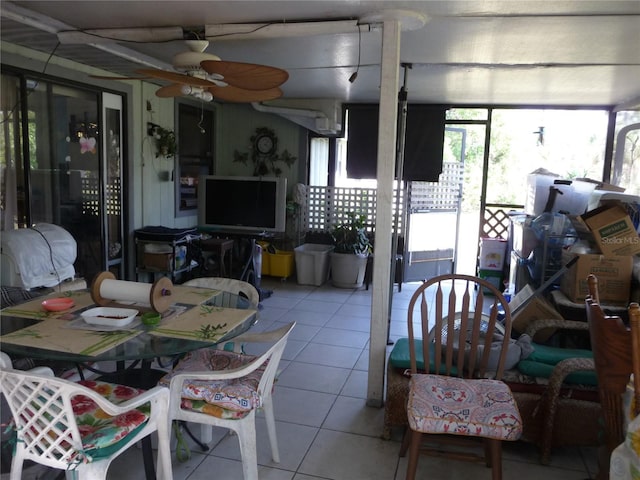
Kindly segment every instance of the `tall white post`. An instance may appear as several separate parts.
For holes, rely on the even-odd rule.
[[[384,378],[390,293],[389,285],[391,268],[391,251],[393,218],[392,214],[396,148],[397,120],[400,60],[400,45],[401,27],[399,19],[383,21],[379,121],[377,171],[377,202],[372,291],[371,326],[367,400],[367,405],[379,407],[383,405],[384,385]]]

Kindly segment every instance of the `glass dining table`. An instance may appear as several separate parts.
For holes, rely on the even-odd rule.
[[[147,389],[154,387],[165,371],[151,368],[154,359],[167,358],[175,359],[188,352],[221,344],[246,331],[258,321],[258,312],[245,297],[221,290],[190,286],[174,285],[171,290],[172,303],[155,326],[142,323],[142,312],[150,309],[149,305],[121,304],[116,306],[137,309],[139,313],[130,324],[116,327],[87,323],[81,313],[96,307],[89,290],[57,292],[0,310],[0,349],[13,358],[34,358],[40,364],[66,362],[76,365],[81,377],[87,369],[100,375],[101,380]],[[143,450],[147,479],[154,478],[154,469],[150,441],[144,441]],[[60,311],[47,311],[42,303],[57,298],[70,299],[71,308]],[[110,371],[105,371],[103,365],[115,365]]]
[[[110,361],[149,360],[159,357],[169,357],[225,342],[249,329],[257,320],[257,312],[245,297],[220,290],[199,287],[174,285],[172,289],[172,302],[168,310],[162,313],[160,322],[156,325],[144,325],[139,314],[129,325],[115,327],[85,323],[82,313],[97,306],[88,290],[54,293],[17,305],[0,309],[0,349],[13,357],[27,357],[45,360],[73,362],[78,364]],[[46,311],[42,302],[62,297],[72,299],[72,307],[62,311]],[[149,309],[149,305],[117,304],[122,307],[138,309],[140,313]]]

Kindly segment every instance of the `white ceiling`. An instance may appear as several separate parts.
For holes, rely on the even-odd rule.
[[[370,24],[369,18],[379,19],[398,12],[403,19],[413,18],[407,13],[424,15],[429,19],[422,28],[402,32],[400,60],[412,65],[405,78],[401,68],[400,84],[406,83],[409,101],[415,103],[587,106],[616,106],[626,108],[640,106],[640,1],[533,0],[475,1],[269,1],[12,1],[2,0],[1,40],[48,52],[56,48],[58,30],[69,29],[180,26],[186,31],[204,31],[204,26],[215,24],[351,20]],[[207,52],[216,54],[225,60],[271,65],[287,70],[291,77],[282,87],[284,98],[327,98],[347,102],[378,102],[379,90],[382,32],[379,24],[374,24],[371,31],[362,30],[359,74],[354,84],[347,81],[358,65],[359,35],[355,26],[350,33],[263,39],[212,38]],[[56,54],[121,74],[129,74],[142,66],[93,47],[63,44],[57,47]],[[123,42],[106,46],[149,56],[168,66],[174,54],[186,50],[183,41],[176,40],[168,43],[141,44]]]

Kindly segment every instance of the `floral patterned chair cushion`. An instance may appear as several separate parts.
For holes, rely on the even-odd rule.
[[[263,399],[258,391],[258,386],[266,365],[263,365],[252,373],[241,378],[226,380],[193,380],[184,382],[182,390],[182,400],[181,407],[209,414],[221,418],[240,418],[246,415],[251,410],[261,407]],[[200,349],[186,355],[171,372],[160,380],[159,384],[168,387],[173,375],[188,372],[216,371],[239,368],[253,361],[256,357],[252,355],[240,354],[228,351],[212,349]]]
[[[508,386],[500,381],[485,379],[470,380],[439,375],[419,374],[411,376],[410,385],[410,393],[407,407],[409,424],[412,430],[428,433],[440,433],[466,435],[470,432],[475,436],[503,440],[518,440],[522,431],[522,422],[512,394]]]
[[[138,408],[116,416],[111,416],[104,412],[94,401],[83,395],[78,395],[72,398],[72,406],[81,436],[85,452],[93,457],[100,457],[109,455],[111,451],[119,446],[119,442],[123,440],[130,434],[135,432],[147,422],[150,412],[150,405],[146,404]],[[121,385],[98,381],[85,380],[78,383],[100,394],[114,404],[120,404],[143,393],[143,390]]]

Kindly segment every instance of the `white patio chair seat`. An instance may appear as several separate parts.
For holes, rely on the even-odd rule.
[[[184,282],[183,285],[188,286],[194,286],[198,287],[216,289],[246,297],[249,301],[252,308],[258,308],[258,306],[260,299],[259,293],[255,287],[249,283],[241,280],[221,277],[199,277]],[[221,305],[223,306],[236,307],[236,305]]]
[[[167,389],[156,387],[148,391],[103,382],[89,381],[75,383],[54,377],[43,368],[37,372],[14,370],[9,359],[6,355],[1,358],[0,388],[11,410],[13,426],[16,433],[16,445],[11,467],[10,480],[21,480],[23,465],[26,459],[49,467],[66,470],[68,478],[83,480],[105,479],[111,461],[140,440],[154,431],[158,432],[158,447],[157,478],[171,480],[172,475],[167,414],[169,393]]]
[[[189,353],[159,384],[168,385],[171,392],[169,414],[170,419],[197,423],[202,425],[228,428],[236,433],[239,441],[245,480],[258,480],[255,414],[258,408],[264,409],[273,460],[278,463],[279,457],[272,400],[272,389],[277,370],[288,336],[296,323],[292,322],[276,330],[260,333],[248,332],[233,339],[242,342],[266,342],[274,344],[261,356],[246,355],[222,350],[204,349]]]

